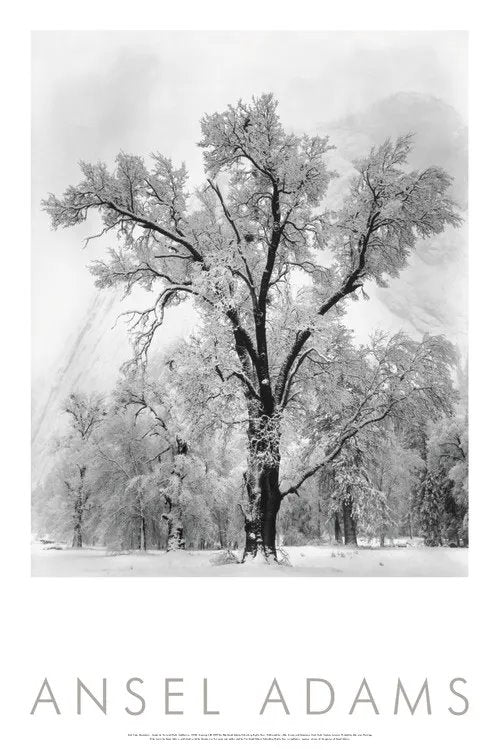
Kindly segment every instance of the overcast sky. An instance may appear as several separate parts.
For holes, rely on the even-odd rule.
[[[379,101],[403,92],[432,96],[453,108],[461,120],[467,122],[467,35],[461,32],[36,32],[33,36],[33,159],[32,163],[33,237],[33,376],[48,375],[66,342],[80,322],[95,291],[85,265],[104,251],[106,243],[82,249],[82,240],[93,226],[51,232],[47,215],[40,212],[40,200],[50,192],[60,193],[69,183],[79,180],[79,159],[112,161],[119,149],[143,155],[159,150],[177,162],[186,161],[194,185],[202,180],[201,150],[195,146],[199,136],[199,120],[203,113],[219,110],[238,99],[271,90],[278,96],[283,123],[294,130],[314,131],[376,107]],[[401,280],[392,295],[377,294],[369,317],[362,306],[352,315],[357,325],[391,322],[414,315],[413,307],[424,301],[432,316],[442,318],[463,349],[464,321],[457,322],[459,311],[465,306],[464,252],[464,229],[459,240],[449,236],[442,245],[450,257],[442,278],[452,279],[455,290],[435,278],[436,259],[425,258]],[[391,109],[378,111],[379,129],[392,132]],[[459,243],[462,247],[455,262],[452,255]],[[436,282],[444,288],[436,297]]]

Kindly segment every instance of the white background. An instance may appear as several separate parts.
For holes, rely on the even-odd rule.
[[[140,748],[150,743],[126,737],[128,731],[210,730],[259,731],[369,731],[374,737],[352,740],[350,747],[395,748],[488,748],[496,745],[498,622],[494,610],[498,594],[497,382],[498,312],[498,199],[497,26],[481,1],[468,13],[462,3],[378,4],[350,3],[344,11],[330,3],[243,2],[239,11],[229,3],[184,3],[174,12],[166,2],[106,3],[102,2],[17,4],[3,29],[2,97],[5,134],[2,139],[2,397],[2,499],[3,647],[0,743],[7,748]],[[73,579],[31,579],[29,565],[29,208],[29,30],[54,28],[399,29],[471,29],[471,431],[472,435],[470,576],[466,579],[203,579]],[[392,716],[397,676],[415,691],[427,676],[431,690],[433,715]],[[336,686],[336,707],[323,717],[305,716],[305,681],[306,676],[327,678]],[[109,716],[105,717],[89,705],[83,717],[76,717],[74,680],[77,676],[97,690],[101,677],[108,676]],[[184,717],[162,716],[162,678],[185,677]],[[141,718],[126,717],[123,683],[130,675],[143,677],[148,709]],[[447,681],[456,676],[466,677],[471,707],[466,717],[453,717],[448,711]],[[257,715],[271,680],[277,676],[292,713],[288,718],[272,705],[263,719]],[[43,705],[34,717],[28,714],[44,676],[49,677],[63,715],[59,716]],[[374,717],[369,706],[360,706],[353,717],[346,715],[362,678],[367,678],[381,713]],[[219,717],[201,716],[202,677],[209,677]]]

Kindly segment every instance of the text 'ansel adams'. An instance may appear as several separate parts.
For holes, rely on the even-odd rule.
[[[290,706],[287,696],[287,687],[275,677],[270,684],[263,685],[262,696],[256,704],[248,707],[250,714],[261,716],[265,714],[288,715],[294,714],[323,715],[335,710],[336,688],[330,680],[319,677],[309,677],[304,679],[304,697],[302,707]],[[55,715],[76,712],[77,716],[97,711],[108,716],[108,678],[93,681],[91,688],[78,677],[75,678],[75,691],[70,698],[61,694],[56,686],[46,676],[42,681],[31,708],[31,715],[46,715],[49,710]],[[372,689],[367,678],[362,679],[356,691],[349,698],[348,715],[353,715],[362,704],[374,715],[386,714],[432,715],[431,687],[427,678],[418,681],[419,689],[410,691],[401,678],[397,677],[394,681],[392,705],[383,704]],[[141,677],[133,676],[119,687],[123,696],[120,710],[131,716],[140,716],[149,710],[143,689],[144,681]],[[167,677],[157,684],[162,691],[165,715],[184,715],[184,677]],[[447,686],[449,701],[447,707],[440,706],[439,711],[444,710],[454,716],[463,716],[469,711],[469,701],[464,691],[468,681],[462,677],[452,677]],[[198,692],[200,697],[199,710],[200,715],[219,715],[225,713],[219,699],[209,691],[209,678],[203,678],[199,684],[189,686],[189,690]],[[70,711],[65,707],[71,703]],[[113,706],[117,705],[114,697]]]

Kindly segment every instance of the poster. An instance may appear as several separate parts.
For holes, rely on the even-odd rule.
[[[249,25],[237,21],[194,28],[185,21],[119,28],[32,25],[31,44],[31,276],[32,346],[31,505],[22,498],[13,569],[12,635],[5,644],[17,667],[9,670],[9,712],[15,721],[10,746],[140,748],[158,744],[191,747],[348,744],[352,747],[468,747],[490,735],[496,650],[493,635],[495,507],[487,471],[469,475],[469,421],[484,419],[484,408],[469,402],[469,354],[486,333],[468,335],[468,264],[474,279],[473,247],[492,255],[470,217],[469,160],[469,36],[465,25],[360,29],[342,30],[327,12],[324,23]],[[475,449],[487,456],[493,434],[488,426]]]

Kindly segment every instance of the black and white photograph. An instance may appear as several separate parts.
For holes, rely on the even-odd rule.
[[[468,451],[468,34],[458,31],[165,31],[39,31],[32,34],[32,449],[31,574],[35,577],[467,577],[469,529]]]
[[[354,750],[481,750],[495,744],[498,695],[498,423],[498,180],[497,25],[488,4],[422,0],[418,4],[281,0],[245,3],[86,0],[84,4],[21,1],[7,9],[2,30],[2,366],[2,618],[1,743],[9,750],[146,750],[153,743],[182,749],[344,747]]]

